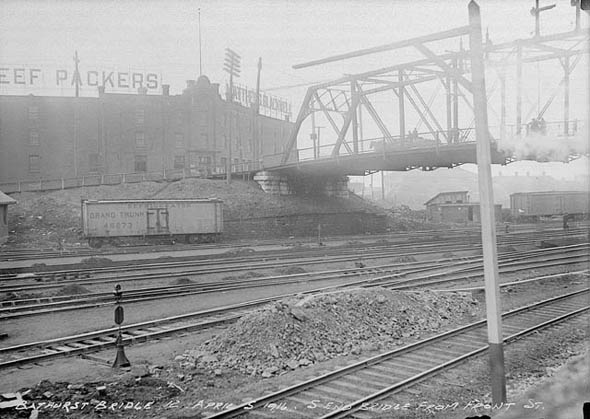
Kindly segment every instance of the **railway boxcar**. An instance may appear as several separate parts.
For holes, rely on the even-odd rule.
[[[223,229],[222,201],[216,198],[202,199],[147,199],[125,200],[81,200],[81,218],[83,231],[91,247],[99,247],[106,241],[113,241],[118,238],[141,237],[161,237],[166,236],[178,239],[183,239],[190,243],[214,241],[221,233]]]
[[[586,215],[589,211],[589,193],[582,191],[553,191],[549,192],[535,192],[515,193],[510,195],[511,211],[513,217],[520,218],[534,218],[568,214],[575,215]]]

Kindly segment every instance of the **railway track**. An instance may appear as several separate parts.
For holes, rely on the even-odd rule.
[[[335,285],[302,292],[294,293],[254,300],[223,307],[127,325],[121,328],[123,339],[126,344],[138,343],[175,335],[181,335],[192,331],[201,330],[229,323],[237,320],[245,314],[258,307],[271,302],[301,294],[309,294],[330,292],[343,286]],[[0,370],[48,360],[61,357],[87,354],[115,346],[118,328],[109,328],[75,335],[0,348]],[[566,275],[588,275],[588,270],[564,274],[556,274],[530,279],[523,283],[531,283],[537,280],[560,277]],[[517,285],[522,282],[500,284],[500,287]]]
[[[361,361],[239,405],[208,417],[219,418],[246,417],[250,418],[271,417],[279,411],[281,417],[288,418],[319,417],[323,419],[349,417],[363,419],[372,417],[371,407],[379,406],[377,402],[447,368],[457,365],[486,351],[487,347],[487,336],[486,321],[482,320]],[[589,290],[585,289],[536,303],[503,314],[503,337],[505,343],[510,343],[540,329],[583,316],[582,322],[587,322],[590,308],[588,301]]]
[[[42,259],[52,259],[74,257],[107,257],[111,255],[140,253],[147,254],[161,252],[178,252],[197,249],[201,250],[208,249],[241,249],[248,248],[253,244],[227,243],[216,243],[218,244],[182,245],[167,246],[149,245],[127,246],[108,251],[100,251],[85,249],[62,251],[57,251],[49,249],[34,249],[4,250],[0,251],[0,262]],[[447,245],[453,241],[476,244],[481,242],[480,231],[474,227],[465,229],[416,231],[410,233],[399,232],[395,234],[371,235],[369,242],[382,242],[387,241],[387,245],[409,245],[427,242],[436,242],[441,245]],[[554,228],[531,230],[522,230],[514,231],[508,234],[498,231],[497,241],[499,245],[506,245],[511,244],[516,245],[540,239],[549,235],[554,238],[570,237],[588,233],[587,227],[571,228],[567,234],[560,229]],[[340,238],[331,238],[325,243],[336,242],[364,242],[369,245],[367,236],[347,236]],[[268,240],[256,241],[256,246],[284,246],[286,241]]]
[[[481,257],[471,257],[458,260],[396,263],[370,267],[315,272],[227,281],[159,286],[127,290],[125,294],[127,303],[139,302],[214,292],[222,292],[256,287],[277,286],[301,282],[312,282],[355,277],[365,277],[351,283],[340,284],[344,286],[381,286],[393,289],[402,289],[420,287],[436,284],[468,280],[482,276]],[[85,309],[114,304],[111,292],[97,293],[73,296],[40,297],[31,299],[9,300],[0,303],[0,319],[8,319],[70,310]],[[588,247],[583,245],[567,246],[567,247],[504,255],[499,258],[501,273],[505,273],[535,268],[579,263],[587,260]],[[23,291],[19,288],[7,288],[12,292]],[[35,285],[37,290],[43,288],[43,285]],[[404,278],[409,275],[415,275],[410,278]]]
[[[93,283],[93,281],[108,281],[109,277],[116,277],[119,282],[141,280],[152,277],[157,279],[159,270],[173,277],[180,277],[184,275],[214,273],[247,268],[249,263],[251,269],[263,268],[271,266],[276,267],[314,263],[324,263],[329,261],[325,258],[333,258],[332,261],[345,261],[352,257],[365,258],[386,258],[394,255],[399,257],[425,255],[440,253],[441,245],[437,243],[427,243],[410,246],[382,244],[356,249],[344,248],[322,249],[322,254],[318,256],[318,249],[276,254],[258,253],[240,257],[171,261],[161,261],[145,263],[124,264],[102,267],[77,268],[68,270],[53,270],[46,272],[41,272],[18,274],[13,272],[0,274],[0,292],[18,292],[9,284],[22,283],[30,283],[29,289],[40,289],[55,288],[70,284]],[[463,243],[456,244],[446,243],[444,247],[446,252],[477,251],[481,246]],[[53,282],[53,284],[39,284],[39,282]],[[23,285],[20,290],[24,291],[27,287]],[[503,244],[500,249],[509,247]],[[141,273],[133,275],[134,271]],[[170,270],[177,270],[173,274]]]

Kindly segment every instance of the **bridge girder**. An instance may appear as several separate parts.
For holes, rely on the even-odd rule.
[[[350,52],[297,65],[293,68],[302,68],[401,48],[410,47],[420,52],[424,58],[351,75],[309,87],[282,156],[281,163],[286,164],[294,158],[298,158],[293,152],[297,145],[297,139],[304,120],[314,112],[322,112],[337,137],[330,154],[334,158],[339,157],[342,145],[349,155],[359,154],[359,135],[360,113],[364,108],[381,133],[383,144],[393,141],[404,140],[404,102],[408,102],[437,144],[442,140],[449,144],[469,137],[472,131],[473,122],[466,128],[459,128],[458,117],[459,96],[469,109],[473,111],[471,95],[473,90],[469,60],[472,51],[463,48],[463,37],[469,36],[471,27],[465,26],[458,28],[371,48]],[[580,30],[511,41],[495,45],[488,39],[482,47],[489,67],[496,66],[501,86],[504,90],[506,66],[516,65],[518,78],[524,64],[556,59],[560,61],[564,70],[564,76],[556,88],[568,90],[568,77],[579,62],[582,55],[589,51],[581,45],[589,41],[588,30]],[[391,90],[400,102],[400,136],[393,136],[371,101],[371,96]],[[420,91],[418,85],[439,80],[447,92],[447,126],[445,130]],[[517,133],[522,125],[522,93],[517,86]],[[505,132],[507,118],[503,101],[500,120],[501,134]],[[557,95],[555,91],[543,106],[538,116],[542,116]],[[458,40],[460,47],[453,51],[448,51],[448,40]],[[569,99],[565,99],[564,122],[567,118]],[[346,137],[352,125],[352,148]],[[440,51],[439,41],[446,41],[447,49]],[[336,114],[337,120],[330,114]],[[569,92],[563,94],[568,98]],[[567,134],[567,121],[565,127]]]

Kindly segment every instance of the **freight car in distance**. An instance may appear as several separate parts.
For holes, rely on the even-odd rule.
[[[568,215],[577,218],[582,218],[588,215],[589,209],[589,196],[588,192],[580,191],[547,191],[543,192],[529,192],[515,193],[510,195],[510,206],[512,216],[519,220],[528,221],[534,221],[538,220],[542,217],[547,217]]]
[[[81,217],[83,232],[91,247],[98,248],[105,242],[115,244],[123,238],[163,238],[168,237],[174,240],[182,240],[189,243],[211,242],[216,240],[223,230],[223,224],[222,201],[216,198],[200,199],[144,199],[122,200],[81,200]]]

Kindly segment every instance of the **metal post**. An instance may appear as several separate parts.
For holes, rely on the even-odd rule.
[[[452,121],[452,105],[451,82],[451,78],[447,77],[445,85],[446,95],[446,99],[447,121],[447,134],[448,142],[451,143]],[[437,141],[438,143],[438,138]]]
[[[81,79],[79,71],[79,62],[80,62],[77,51],[75,51],[74,59],[75,65],[74,78],[73,82],[75,83],[75,97],[78,98],[79,96],[79,90],[81,82]]]
[[[452,94],[451,96],[453,104],[453,124],[451,138],[453,143],[457,142],[458,138],[459,118],[459,94],[458,90],[459,88],[457,78],[453,76],[452,81]],[[453,68],[456,72],[459,67],[457,57],[453,61]]]
[[[202,51],[201,30],[201,12],[199,7],[198,9],[198,31],[199,51],[199,74],[201,77],[202,73]]]
[[[516,134],[519,135],[521,134],[522,117],[522,46],[519,41],[517,48],[517,52],[516,67],[517,71],[516,78],[517,78],[516,83]]]
[[[262,148],[258,136],[258,126],[257,124],[260,105],[259,94],[260,96],[260,80],[262,65],[262,60],[259,56],[258,63],[257,74],[256,95],[254,108],[253,123],[253,133],[254,157],[255,161],[259,161],[260,157],[260,152]]]
[[[405,137],[405,106],[404,108],[405,103],[404,96],[405,90],[403,84],[404,78],[404,74],[403,70],[399,70],[398,79],[400,84],[399,89],[398,99],[399,107],[399,113],[400,135],[400,140],[403,144]]]
[[[501,86],[500,85],[501,91],[500,90],[501,98],[501,111],[500,120],[501,118],[500,125],[500,139],[505,141],[506,133],[506,82],[504,70],[501,69],[499,75]]]
[[[565,56],[562,63],[564,70],[564,135],[567,136],[569,135],[569,110],[570,88],[570,65],[569,56]]]
[[[384,180],[384,172],[385,171],[381,170],[381,189],[382,201],[385,201],[385,197]]]
[[[352,124],[353,144],[353,148],[354,154],[358,154],[359,152],[358,124],[357,115],[356,109],[351,109],[352,115]],[[352,80],[351,83],[351,102],[350,106],[358,106],[359,101],[354,99],[359,95],[356,87],[356,81]]]
[[[576,31],[579,31],[580,29],[580,5],[582,2],[582,0],[577,0],[576,3]]]
[[[317,147],[317,138],[315,118],[315,112],[311,111],[311,116],[312,132],[311,136],[313,148],[313,152],[314,160],[318,158]]]
[[[491,375],[492,397],[494,403],[506,402],[506,385],[503,348],[501,308],[500,299],[495,224],[495,220],[491,171],[491,162],[490,143],[488,135],[487,103],[486,96],[482,41],[480,9],[475,1],[471,0],[468,6],[469,14],[470,34],[471,67],[473,91],[478,171],[478,179],[480,194],[480,214],[482,229],[482,239],[485,291]]]
[[[121,332],[121,325],[124,320],[124,310],[121,304],[122,294],[121,287],[118,283],[115,288],[114,295],[116,299],[115,318],[115,322],[118,326],[118,335],[116,340],[116,344],[117,350],[116,358],[112,366],[114,368],[130,367],[131,366],[130,362],[126,356],[124,350],[124,344]]]
[[[535,0],[535,8],[533,14],[534,12],[535,22],[535,37],[539,37],[540,35],[540,17],[539,4],[539,0]]]

